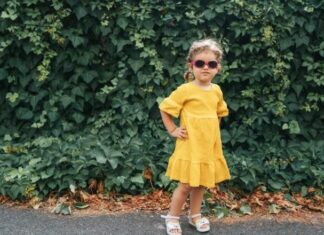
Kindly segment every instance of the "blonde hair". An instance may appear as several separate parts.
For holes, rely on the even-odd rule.
[[[222,59],[223,55],[223,50],[221,46],[216,40],[210,39],[204,39],[202,40],[194,41],[191,46],[190,48],[186,59],[187,63],[190,63],[193,59],[195,55],[203,51],[208,50],[212,51],[215,55],[217,62],[218,60],[219,66],[219,71],[221,70],[221,66],[220,63]],[[191,71],[187,70],[184,75],[184,79],[188,82],[192,81],[193,79],[193,75]]]

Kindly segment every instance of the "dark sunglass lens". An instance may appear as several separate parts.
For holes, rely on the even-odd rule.
[[[201,60],[197,60],[196,62],[195,60],[195,66],[198,68],[203,68],[205,64],[205,62]]]
[[[208,64],[209,68],[213,68],[213,69],[217,67],[217,61],[209,61]]]

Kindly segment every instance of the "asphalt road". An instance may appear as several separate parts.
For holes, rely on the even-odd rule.
[[[89,216],[82,217],[72,216],[60,216],[39,211],[25,209],[9,208],[2,205],[0,208],[0,235],[14,235],[18,234],[35,235],[43,235],[66,234],[71,235],[75,234],[108,235],[121,235],[125,234],[134,235],[154,235],[165,234],[164,223],[159,214],[149,213],[137,213],[113,215]],[[212,223],[210,232],[203,234],[234,235],[279,235],[283,234],[296,235],[317,235],[324,234],[324,224],[307,224],[300,222],[278,222],[274,220],[267,220],[261,219],[256,221],[240,222],[232,224],[226,224],[219,221]],[[200,234],[188,225],[187,221],[183,217],[181,224],[184,235],[196,234]]]

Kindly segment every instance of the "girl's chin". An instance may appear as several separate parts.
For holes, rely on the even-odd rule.
[[[213,80],[209,77],[203,77],[197,80],[201,81],[199,82],[207,83],[212,81]]]
[[[209,74],[202,74],[200,77],[205,80],[207,79],[210,80],[211,79],[211,75]]]

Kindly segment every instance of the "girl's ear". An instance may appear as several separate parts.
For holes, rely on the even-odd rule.
[[[189,62],[187,63],[188,69],[188,70],[192,70],[193,69],[193,65]]]

